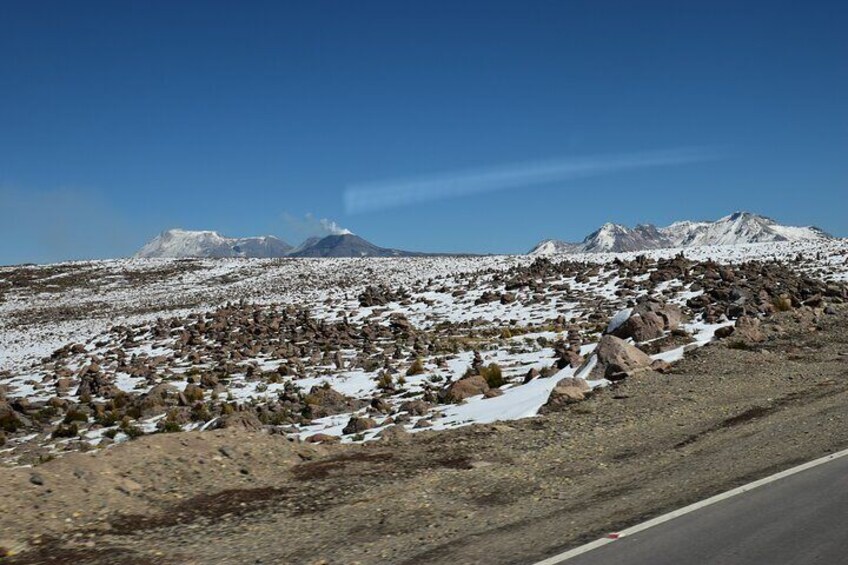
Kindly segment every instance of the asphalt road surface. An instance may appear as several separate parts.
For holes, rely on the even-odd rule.
[[[567,565],[644,565],[719,564],[723,565],[848,564],[848,456],[834,460],[765,485],[615,541],[567,560]]]

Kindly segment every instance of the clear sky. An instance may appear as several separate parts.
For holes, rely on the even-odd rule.
[[[128,255],[165,228],[214,229],[234,237],[273,233],[295,242],[311,229],[305,215],[330,219],[379,245],[426,251],[524,252],[542,238],[580,239],[603,222],[665,224],[678,219],[713,219],[743,208],[793,225],[814,224],[843,237],[848,230],[848,2],[605,1],[363,2],[6,1],[0,10],[0,264]],[[436,197],[367,208],[351,206],[345,191],[384,190],[468,178],[468,171],[511,177],[515,182],[479,189],[436,192]],[[541,162],[571,167],[587,162],[600,163],[587,174],[518,177]],[[615,166],[632,159],[652,162],[644,166]],[[695,158],[655,158],[683,153]]]

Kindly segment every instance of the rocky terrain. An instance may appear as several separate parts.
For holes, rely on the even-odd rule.
[[[678,458],[650,454],[670,442],[676,453],[688,453],[719,432],[822,399],[832,402],[830,383],[844,368],[844,333],[848,245],[840,239],[629,253],[572,255],[558,258],[508,257],[282,260],[130,260],[0,268],[0,459],[9,478],[4,505],[39,525],[24,529],[1,523],[0,545],[27,562],[47,562],[50,557],[107,562],[114,551],[128,562],[243,561],[248,555],[271,562],[436,562],[482,543],[499,530],[506,540],[538,518],[584,507],[566,502],[584,495],[614,506],[627,503],[624,493],[595,482],[610,466],[643,477]],[[740,478],[734,470],[695,482],[697,488],[670,498],[648,491],[653,510]],[[516,545],[540,553],[574,542],[610,517],[584,515],[592,519],[544,545]],[[767,449],[749,465],[751,473],[786,461]],[[272,527],[287,532],[285,548],[266,543]],[[831,429],[806,450],[842,440]],[[232,555],[207,543],[210,538],[230,540]],[[159,556],[137,544],[156,535]],[[487,562],[474,550],[459,562]],[[326,537],[342,523],[351,529],[337,538]],[[391,511],[380,505],[386,500],[404,501]]]
[[[0,541],[11,563],[445,563],[525,563],[797,463],[846,447],[848,435],[846,365],[848,358],[847,310],[841,305],[828,315],[803,307],[775,314],[762,323],[764,341],[722,339],[683,358],[667,373],[647,371],[592,392],[584,401],[554,405],[535,418],[415,434],[401,434],[358,445],[316,445],[293,441],[273,432],[235,429],[150,435],[107,449],[65,455],[35,467],[6,469],[0,491]]]

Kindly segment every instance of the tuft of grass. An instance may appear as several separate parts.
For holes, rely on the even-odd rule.
[[[507,382],[503,377],[501,367],[495,363],[492,363],[487,366],[479,368],[480,375],[483,376],[490,388],[498,388]]]
[[[792,303],[791,299],[786,295],[781,295],[773,300],[773,305],[775,309],[780,312],[784,312],[788,311],[792,309]]]
[[[161,427],[161,431],[167,433],[173,433],[182,431],[182,426],[178,423],[174,421],[165,421]]]
[[[80,410],[74,409],[70,409],[65,416],[63,420],[65,424],[69,424],[73,422],[88,422],[88,415],[84,412]]]
[[[52,438],[70,438],[77,437],[79,434],[78,424],[74,423],[64,424],[58,426],[52,433]]]
[[[206,405],[207,404],[196,404],[191,411],[191,420],[196,422],[201,421],[205,422],[211,419],[212,417],[211,413]]]
[[[195,385],[188,385],[184,390],[184,395],[189,403],[193,403],[198,401],[202,401],[204,397],[204,392],[199,386]]]
[[[6,432],[13,433],[17,431],[19,426],[19,421],[15,415],[11,413],[0,417],[0,429]]]
[[[109,427],[115,425],[118,421],[118,415],[116,411],[112,410],[98,413],[95,416],[95,422],[100,425],[104,427]]]
[[[135,439],[144,435],[145,433],[140,427],[133,425],[124,426],[121,431],[127,435],[131,439]]]
[[[421,359],[416,359],[413,363],[409,368],[406,373],[407,376],[412,376],[422,374],[425,372],[425,368]]]

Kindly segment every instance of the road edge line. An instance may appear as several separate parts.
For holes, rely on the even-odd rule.
[[[804,471],[843,457],[848,456],[848,448],[816,459],[721,493],[643,522],[616,533],[612,533],[607,536],[534,563],[534,565],[555,565],[628,536],[642,531],[705,507],[757,488],[764,485]]]

